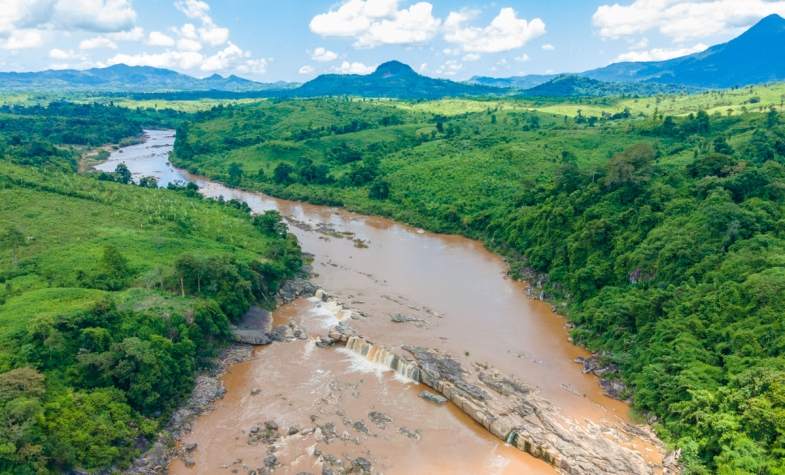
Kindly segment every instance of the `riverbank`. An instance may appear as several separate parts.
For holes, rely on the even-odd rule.
[[[525,285],[507,278],[507,264],[478,243],[457,236],[437,235],[379,218],[354,214],[343,210],[285,201],[228,187],[179,171],[181,177],[194,181],[205,196],[246,202],[253,211],[279,210],[306,250],[314,255],[314,282],[346,304],[357,333],[391,351],[408,346],[434,349],[449,355],[465,369],[481,363],[519,380],[565,416],[581,425],[593,424],[611,431],[628,424],[628,407],[604,396],[593,376],[584,374],[574,360],[591,356],[569,343],[564,321],[545,303],[527,298]],[[278,463],[289,470],[309,471],[320,459],[300,459],[310,442],[336,457],[336,449],[362,457],[389,473],[410,473],[430,469],[434,473],[449,473],[471,467],[478,473],[553,473],[553,469],[498,439],[454,405],[436,407],[419,397],[420,385],[389,380],[379,366],[355,355],[320,347],[314,339],[283,345],[273,345],[258,351],[258,357],[234,366],[224,379],[228,396],[216,402],[215,411],[200,417],[184,443],[200,446],[193,454],[195,467],[175,464],[173,473],[210,473],[229,469],[237,458],[250,467],[263,467],[264,457],[245,442],[250,430],[272,419],[280,427],[313,425],[308,415],[339,428],[349,419],[337,414],[351,414],[348,433],[356,432],[352,425],[368,426],[370,413],[382,412],[400,425],[397,432],[385,430],[371,437],[361,432],[338,442],[318,435],[283,437],[275,447]],[[289,318],[308,330],[308,334],[320,335],[333,326],[338,317],[335,306],[317,302],[303,302],[274,313],[273,319]],[[264,387],[270,379],[287,388],[286,393],[266,392],[249,397],[255,387]],[[662,459],[661,450],[640,439],[641,450],[646,458]],[[148,168],[168,168],[165,157],[140,157]],[[362,375],[371,367],[379,380],[370,380]],[[320,389],[311,386],[320,380]],[[402,461],[403,452],[411,458]],[[416,440],[407,433],[418,433]]]
[[[233,366],[249,360],[253,357],[254,347],[263,344],[270,344],[276,341],[283,342],[287,340],[288,327],[284,328],[280,327],[267,331],[254,332],[253,336],[260,340],[264,337],[264,343],[247,344],[244,340],[245,334],[233,335],[234,341],[215,358],[210,368],[197,376],[195,384],[190,396],[174,413],[167,424],[144,454],[136,459],[130,468],[123,471],[128,475],[168,474],[170,463],[175,459],[181,459],[186,466],[193,466],[192,455],[198,448],[198,444],[183,443],[183,437],[192,431],[193,424],[198,417],[212,410],[214,403],[224,397],[226,390],[222,381],[228,370]],[[276,296],[278,305],[288,304],[299,298],[312,296],[317,288],[308,281],[305,275],[286,282],[279,290]],[[301,332],[295,335],[296,330],[289,330],[292,338],[301,339],[305,336]]]

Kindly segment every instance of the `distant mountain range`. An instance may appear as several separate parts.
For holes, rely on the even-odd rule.
[[[366,75],[324,74],[301,85],[283,82],[267,84],[232,76],[224,77],[216,75],[201,79],[164,69],[121,65],[81,71],[73,70],[53,70],[21,73],[9,72],[0,73],[0,90],[59,91],[87,91],[130,94],[135,96],[166,97],[189,99],[204,97],[226,98],[237,97],[305,97],[337,96],[384,97],[404,99],[433,99],[451,97],[516,95],[546,97],[636,95],[714,88],[722,88],[785,80],[785,20],[776,14],[763,19],[740,36],[726,43],[714,46],[702,52],[665,61],[649,62],[622,62],[577,74],[559,75],[532,75],[506,78],[476,77],[465,83],[423,76],[402,62],[392,61],[380,65],[373,73]]]
[[[724,88],[785,80],[785,19],[775,14],[764,18],[738,37],[726,43],[713,46],[702,52],[664,61],[646,62],[621,62],[575,75],[609,83],[654,83],[707,89],[712,88]],[[530,89],[556,79],[554,75],[529,75],[506,78],[475,77],[470,81],[475,84]]]
[[[651,62],[630,62],[618,63],[602,68],[583,73],[584,76],[604,81],[639,81],[678,84],[708,88],[724,88],[749,84],[781,81],[785,79],[785,19],[775,14],[764,18],[740,36],[726,43],[714,46],[702,52],[665,61]]]
[[[264,84],[235,76],[223,77],[217,74],[203,79],[196,78],[170,70],[144,66],[130,66],[120,64],[109,67],[80,70],[49,70],[37,72],[0,72],[0,90],[50,91],[141,92],[185,91],[225,91],[238,92],[291,88],[289,83]]]

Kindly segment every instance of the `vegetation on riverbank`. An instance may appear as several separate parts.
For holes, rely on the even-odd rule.
[[[785,447],[785,348],[782,344],[785,304],[785,227],[785,121],[776,109],[748,108],[742,112],[709,114],[696,109],[677,117],[647,111],[641,114],[621,110],[595,119],[583,114],[555,115],[521,109],[517,103],[500,101],[466,113],[439,113],[445,102],[419,104],[332,99],[274,102],[203,112],[179,129],[174,163],[233,185],[296,199],[345,206],[367,213],[383,214],[431,229],[482,238],[494,248],[523,257],[521,264],[549,274],[548,292],[568,303],[576,339],[616,364],[633,391],[636,408],[656,415],[661,434],[683,450],[683,460],[692,473],[784,473]]]
[[[45,473],[80,469],[93,471],[126,465],[145,446],[192,387],[196,373],[226,341],[230,324],[255,303],[271,302],[278,285],[302,267],[299,246],[274,213],[253,218],[245,204],[202,199],[192,187],[166,190],[123,184],[123,173],[93,177],[74,174],[79,147],[114,142],[140,134],[142,126],[176,125],[179,115],[90,105],[53,104],[44,109],[4,110],[0,139],[0,473]],[[67,134],[79,130],[79,140]]]

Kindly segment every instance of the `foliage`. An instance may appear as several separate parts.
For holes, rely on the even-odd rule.
[[[124,467],[156,433],[193,386],[196,371],[205,366],[228,338],[230,321],[244,314],[253,303],[272,304],[276,288],[302,266],[299,247],[277,215],[263,215],[264,227],[251,217],[246,203],[202,199],[195,185],[173,186],[168,190],[119,183],[131,174],[119,169],[108,182],[72,173],[67,163],[76,154],[68,142],[43,142],[53,158],[48,161],[21,161],[16,145],[8,149],[0,163],[0,236],[0,375],[0,473],[30,474],[79,470],[97,472]],[[38,135],[37,124],[60,120],[38,112],[29,121],[24,112],[13,118],[30,126],[31,134]],[[103,118],[102,112],[87,107],[85,121]],[[0,130],[0,143],[14,143],[13,135]],[[96,128],[96,137],[108,137],[112,134]]]
[[[221,178],[230,162],[251,170],[291,167],[288,180],[267,180],[268,174],[246,180],[242,185],[286,197],[345,206],[368,213],[384,214],[439,231],[455,232],[484,239],[491,247],[509,255],[516,275],[526,268],[549,274],[548,294],[567,303],[568,314],[575,324],[574,337],[620,367],[620,376],[633,388],[635,407],[658,417],[658,429],[668,440],[682,448],[686,465],[695,473],[782,473],[785,398],[781,398],[785,368],[785,348],[782,341],[785,307],[785,227],[785,130],[767,111],[719,116],[694,109],[683,116],[612,114],[592,120],[522,110],[516,101],[409,103],[318,101],[283,102],[229,109],[188,124],[188,143],[178,143],[175,162],[194,171]],[[331,180],[320,184],[298,179],[294,170],[298,155],[326,167]],[[319,123],[344,121],[359,114],[370,119],[368,128],[347,133],[320,128]],[[243,143],[216,145],[228,130],[242,130]],[[373,122],[374,115],[396,114],[396,125]],[[708,93],[686,98],[694,101],[721,93]],[[319,133],[302,135],[303,123]],[[183,155],[181,149],[201,151]]]

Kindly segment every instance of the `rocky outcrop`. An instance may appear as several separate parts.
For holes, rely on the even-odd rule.
[[[301,297],[310,297],[314,295],[319,288],[305,278],[296,278],[288,281],[282,285],[277,294],[276,299],[279,305],[289,303]]]
[[[625,475],[631,474],[678,473],[678,465],[651,465],[636,451],[630,448],[632,440],[642,439],[660,449],[661,445],[650,432],[642,428],[631,426],[609,427],[575,421],[538,395],[535,389],[490,367],[481,365],[466,369],[454,358],[437,350],[418,347],[403,347],[410,357],[396,356],[395,365],[412,365],[416,367],[417,380],[429,387],[451,402],[497,437],[522,450],[553,465],[563,473],[578,475],[600,474]],[[358,343],[358,337],[347,332],[346,326],[333,329],[328,336],[331,340],[363,349],[364,353],[391,352],[386,349],[367,350],[375,346],[369,342]]]

